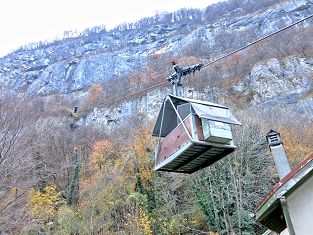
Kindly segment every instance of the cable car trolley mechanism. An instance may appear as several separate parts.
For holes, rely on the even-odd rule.
[[[193,65],[192,67],[175,69],[176,72],[169,78],[173,86],[175,95],[168,95],[164,100],[153,131],[152,135],[158,137],[158,142],[155,153],[155,171],[163,171],[183,173],[191,173],[207,167],[231,153],[237,148],[234,146],[230,125],[241,125],[231,113],[227,107],[209,102],[179,97],[177,95],[177,87],[180,83],[182,71],[187,71],[194,72],[191,68],[196,68],[198,71],[201,67],[201,65]]]

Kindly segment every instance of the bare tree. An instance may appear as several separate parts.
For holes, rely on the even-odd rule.
[[[30,177],[30,173],[32,169],[31,159],[31,155],[33,151],[33,147],[36,140],[36,133],[34,129],[30,128],[30,124],[34,122],[35,117],[27,104],[26,99],[13,97],[15,94],[2,92],[0,99],[0,226],[3,231],[12,231],[21,224],[27,223],[28,214],[26,212],[26,208],[25,201],[27,197],[27,191],[34,183]]]

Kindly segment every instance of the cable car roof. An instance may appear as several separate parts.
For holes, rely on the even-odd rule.
[[[171,101],[174,105],[176,109],[178,105],[189,103],[192,107],[197,115],[201,118],[209,119],[209,120],[222,122],[228,124],[241,125],[241,123],[232,115],[227,107],[210,102],[192,99],[178,97],[173,95],[168,95],[164,100],[153,131],[152,134],[154,136],[159,136],[164,137],[168,135],[177,125],[177,115],[175,109],[171,103]],[[163,124],[162,121],[162,117],[163,116]],[[161,133],[159,132],[161,128]],[[164,111],[164,117],[163,113]]]

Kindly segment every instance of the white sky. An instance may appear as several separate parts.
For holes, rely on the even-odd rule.
[[[222,0],[128,0],[114,0],[112,1],[100,0],[6,0],[1,0],[0,5],[0,28],[1,32],[0,39],[0,56],[6,54],[22,45],[59,36],[66,30],[77,30],[81,31],[86,28],[104,24],[109,29],[119,24],[126,22],[132,22],[144,17],[153,15],[157,12],[168,11],[174,11],[181,8],[203,8],[211,4]]]

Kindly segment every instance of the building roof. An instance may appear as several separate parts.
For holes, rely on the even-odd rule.
[[[255,210],[256,214],[256,218],[258,222],[262,224],[266,227],[274,231],[279,233],[286,228],[286,224],[285,220],[283,216],[283,212],[280,203],[280,198],[291,193],[307,179],[312,176],[313,172],[313,152],[302,163],[296,167],[288,174],[276,184],[274,186],[266,195],[263,199],[257,206]]]
[[[199,117],[204,118],[215,121],[219,121],[225,123],[237,125],[241,125],[231,113],[227,107],[213,103],[209,102],[192,99],[184,98],[172,95],[168,95],[164,100],[153,131],[152,136],[159,136],[164,137],[168,135],[177,125],[176,121],[177,117],[176,110],[178,105],[185,104],[189,103],[194,111]],[[174,109],[173,104],[175,107]]]

